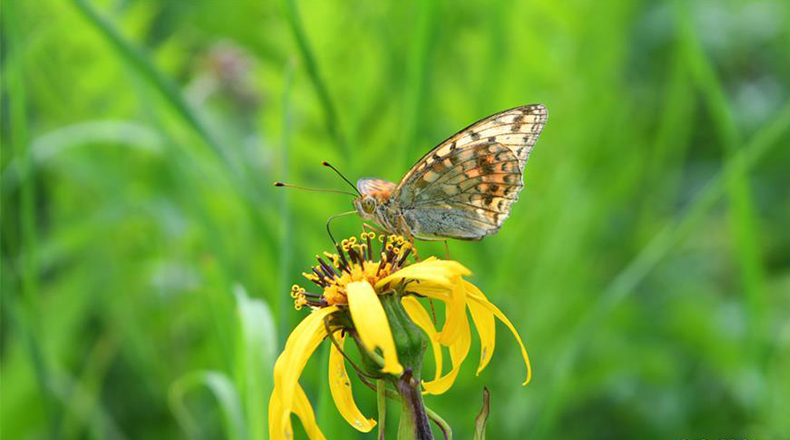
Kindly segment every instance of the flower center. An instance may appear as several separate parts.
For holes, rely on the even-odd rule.
[[[303,273],[304,277],[323,289],[322,294],[311,294],[299,285],[292,286],[291,295],[295,300],[295,308],[298,310],[305,305],[316,308],[332,305],[348,305],[346,286],[352,282],[365,280],[372,285],[403,267],[412,249],[412,244],[399,235],[377,235],[373,232],[365,232],[360,235],[360,240],[355,236],[342,240],[340,244],[336,244],[337,253],[324,252],[324,258],[316,256],[318,264],[312,267],[310,272]],[[374,255],[374,246],[380,249],[378,253]]]

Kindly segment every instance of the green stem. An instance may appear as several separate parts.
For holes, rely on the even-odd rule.
[[[407,370],[395,384],[399,395],[401,396],[401,408],[402,408],[398,433],[398,440],[433,440],[434,438],[429,425],[427,415],[420,390],[419,386],[419,382],[412,374],[411,370]]]
[[[377,396],[378,422],[378,440],[385,440],[386,436],[386,400],[387,394],[386,383],[383,379],[379,379],[376,383]]]
[[[452,440],[452,430],[448,423],[434,411],[424,404],[424,408],[427,416],[432,421],[442,430],[445,440]],[[398,393],[390,389],[385,389],[384,392],[386,398],[393,400],[400,403],[402,400],[398,394]],[[363,375],[359,375],[359,378],[365,386],[374,391],[378,392],[379,388],[375,385],[367,380]]]
[[[425,405],[424,408],[429,419],[431,420],[442,430],[445,440],[452,440],[452,430],[448,423],[435,412]]]

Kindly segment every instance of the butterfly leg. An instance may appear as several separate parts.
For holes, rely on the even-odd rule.
[[[440,238],[424,237],[414,236],[414,238],[421,241],[434,242],[442,242],[444,243],[445,251],[445,259],[449,260],[450,257],[448,240],[445,238]]]

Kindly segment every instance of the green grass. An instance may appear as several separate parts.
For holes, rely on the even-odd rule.
[[[474,345],[455,386],[444,396],[426,396],[426,403],[452,425],[456,439],[472,438],[484,385],[492,391],[487,438],[777,438],[788,435],[790,271],[790,151],[785,147],[790,140],[790,9],[780,0],[713,2],[517,2],[237,1],[232,8],[223,2],[2,1],[1,285],[2,289],[0,434],[4,438],[267,438],[266,414],[274,359],[303,313],[294,311],[288,291],[317,254],[330,246],[323,224],[329,216],[350,209],[349,199],[329,194],[275,191],[274,180],[339,189],[345,184],[319,163],[327,159],[352,178],[376,176],[396,181],[427,149],[478,118],[515,105],[542,101],[549,109],[550,119],[526,169],[526,187],[500,233],[481,242],[451,242],[451,255],[474,271],[472,279],[513,320],[529,348],[535,374],[531,384],[522,389],[523,369],[516,346],[502,327],[492,363],[479,377],[474,375],[479,347]],[[328,439],[375,438],[355,433],[335,411],[326,384],[326,353],[319,349],[301,379]],[[375,415],[376,394],[355,383],[355,395],[364,414]],[[335,235],[360,233],[360,220],[349,216],[333,222]],[[425,243],[420,253],[443,255],[442,245]],[[398,411],[390,407],[387,431],[394,436]]]

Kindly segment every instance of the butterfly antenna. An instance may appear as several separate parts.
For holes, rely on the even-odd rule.
[[[343,194],[352,196],[353,197],[357,197],[357,194],[346,191],[328,189],[314,188],[290,184],[279,182],[275,182],[274,185],[276,187],[286,187],[305,190],[319,192],[326,192]]]
[[[357,194],[361,196],[362,195],[354,184],[348,179],[338,170],[332,165],[326,161],[321,162],[325,166],[330,168],[336,173],[347,183],[352,187]]]
[[[334,215],[328,218],[326,224],[326,229],[331,240],[333,244],[337,245],[337,241],[334,238],[333,234],[331,233],[330,226],[331,221],[335,219],[336,218],[356,213],[355,209],[354,211],[350,211]]]

